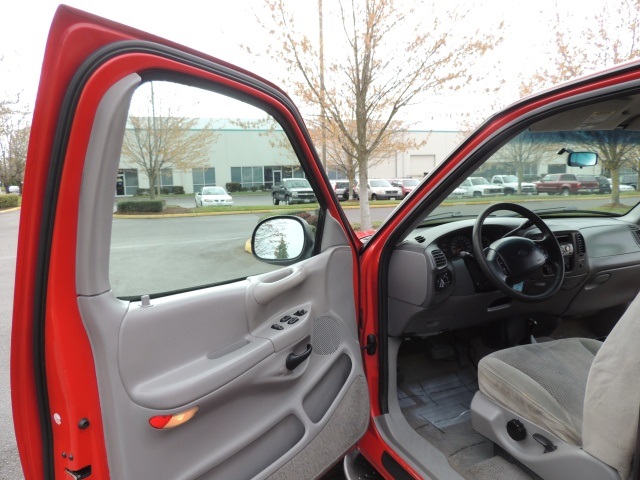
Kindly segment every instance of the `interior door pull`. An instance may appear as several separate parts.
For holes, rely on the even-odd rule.
[[[290,273],[285,277],[275,281],[271,281],[267,278],[256,285],[253,294],[256,301],[262,305],[266,305],[274,299],[284,293],[289,291],[300,284],[305,280],[306,275],[304,270],[300,268],[290,269]],[[280,272],[276,272],[277,276]]]
[[[308,343],[307,348],[304,352],[300,354],[296,354],[292,353],[287,356],[286,363],[286,368],[289,370],[293,370],[306,360],[310,355],[312,351],[312,346]]]

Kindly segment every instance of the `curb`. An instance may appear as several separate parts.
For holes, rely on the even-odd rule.
[[[21,207],[13,207],[11,208],[0,210],[0,214],[14,212],[20,210]]]
[[[172,218],[173,217],[189,217],[212,216],[226,215],[249,214],[257,214],[268,213],[275,210],[272,208],[265,208],[263,209],[248,210],[224,212],[194,212],[186,213],[164,214],[150,215],[146,214],[136,215],[135,214],[129,215],[125,215],[114,213],[112,218],[125,219],[133,218],[138,219]],[[389,204],[387,205],[370,205],[370,208],[395,208],[398,204]],[[341,207],[345,210],[350,209],[360,209],[359,205],[350,205]],[[281,214],[285,214],[289,210],[284,210]]]

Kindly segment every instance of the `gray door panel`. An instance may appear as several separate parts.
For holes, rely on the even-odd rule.
[[[79,309],[90,341],[96,370],[111,479],[175,479],[312,478],[332,465],[364,434],[369,419],[369,402],[356,328],[353,277],[353,253],[338,222],[325,215],[323,252],[292,266],[221,285],[167,294],[146,302],[119,300],[112,291],[110,254],[113,216],[113,182],[104,179],[117,178],[126,113],[139,77],[132,75],[115,84],[101,101],[94,123],[83,175],[79,216],[76,281]],[[193,419],[172,429],[157,430],[148,423],[153,416],[178,414],[193,407],[199,407]],[[311,344],[312,354],[294,370],[286,369],[287,356],[304,352]],[[202,253],[190,256],[192,262],[211,262],[210,246],[200,251],[193,245],[182,250]],[[163,254],[140,249],[148,263],[163,262]],[[182,280],[181,272],[168,267],[163,271]],[[128,268],[139,269],[147,265],[133,262]]]
[[[336,283],[330,291],[352,290],[352,259],[349,247],[335,247],[285,271],[279,282],[294,270],[302,271],[303,280],[284,290],[265,305],[258,304],[254,295],[256,288],[273,282],[274,273],[251,277],[246,281],[152,300],[152,307],[141,307],[140,302],[122,302],[109,293],[79,298],[79,306],[94,350],[112,478],[264,478],[290,463],[296,466],[300,455],[329,466],[343,450],[356,442],[367,427],[368,398],[362,385],[361,360],[355,329],[353,295],[328,295],[326,287],[328,280]],[[328,450],[313,454],[305,449],[324,428],[336,411],[349,413],[338,423],[358,424],[358,429],[351,428]],[[174,429],[164,431],[153,429],[148,422],[151,416],[176,413],[197,405],[199,410],[192,420]],[[302,352],[310,344],[314,349],[309,359],[292,372],[284,365],[289,354]],[[306,311],[298,321],[282,330],[272,330],[270,326],[300,310]],[[180,452],[178,462],[173,452]]]

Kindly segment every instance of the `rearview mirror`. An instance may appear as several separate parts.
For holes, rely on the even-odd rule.
[[[265,219],[257,225],[252,236],[251,243],[252,254],[259,260],[266,263],[281,265],[291,265],[310,256],[313,246],[313,236],[311,228],[307,222],[298,216],[276,216]]]
[[[571,167],[577,167],[581,168],[589,166],[593,166],[597,164],[598,157],[597,153],[593,152],[574,152],[568,149],[562,149],[559,154],[566,152],[570,153],[569,154],[567,160],[567,165]]]

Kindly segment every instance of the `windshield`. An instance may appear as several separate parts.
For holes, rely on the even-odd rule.
[[[402,181],[403,185],[408,187],[413,186],[415,186],[414,187],[418,185],[418,180],[414,179],[406,179]]]
[[[289,188],[311,188],[309,182],[305,179],[297,179],[293,180],[287,180],[285,185]]]
[[[392,187],[392,186],[387,180],[381,179],[377,179],[375,180],[370,180],[370,182],[369,182],[371,187]]]
[[[482,177],[478,177],[474,178],[471,178],[471,184],[474,185],[485,185],[490,183],[488,180]]]
[[[449,195],[427,218],[441,220],[455,216],[476,216],[490,203],[507,202],[520,204],[543,215],[621,215],[626,213],[640,201],[640,194],[634,188],[623,185],[622,177],[630,176],[637,183],[638,173],[621,175],[621,171],[638,169],[640,153],[640,132],[619,129],[603,131],[592,130],[556,131],[537,130],[535,124],[531,129],[523,132],[506,143],[493,154],[475,171],[459,182]],[[568,152],[594,152],[598,154],[597,165],[580,167],[567,166]],[[605,180],[599,182],[597,177],[614,179],[610,183]]]
[[[225,195],[228,193],[221,187],[208,187],[203,189],[202,194],[205,195]]]

